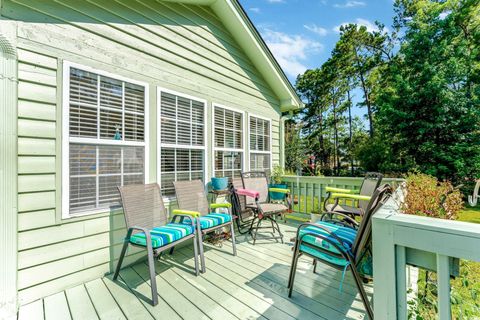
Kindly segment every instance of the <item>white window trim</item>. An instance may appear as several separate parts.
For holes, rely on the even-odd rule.
[[[245,121],[246,115],[245,111],[230,107],[220,104],[216,103],[212,103],[211,113],[212,135],[212,143],[213,149],[211,169],[212,169],[212,177],[216,176],[215,175],[215,151],[240,152],[242,152],[242,172],[245,172],[247,168],[246,166],[247,148],[247,142],[245,139],[245,134],[247,131],[245,127]],[[227,148],[215,147],[215,116],[214,112],[216,107],[221,108],[242,114],[242,123],[243,127],[242,134],[242,138],[243,148]]]
[[[108,210],[104,208],[100,209],[88,210],[79,213],[71,214],[69,204],[70,198],[69,187],[70,189],[69,154],[69,146],[70,142],[88,143],[95,145],[111,145],[134,146],[143,146],[145,151],[144,160],[144,172],[145,184],[149,179],[149,85],[145,82],[135,80],[91,67],[67,61],[63,61],[62,98],[62,148],[61,153],[62,169],[61,173],[62,177],[61,193],[62,203],[62,219],[66,219],[94,214],[107,212]],[[70,69],[71,67],[108,77],[121,81],[139,85],[144,87],[145,102],[144,115],[144,142],[109,141],[105,140],[74,137],[70,138],[69,133],[69,117],[70,103],[69,99],[70,85]]]
[[[203,180],[206,184],[207,174],[206,170],[208,165],[208,156],[207,152],[208,148],[207,129],[208,124],[207,115],[207,111],[208,105],[207,100],[172,90],[157,86],[157,104],[156,108],[157,112],[157,177],[157,183],[161,186],[161,148],[171,148],[203,150],[204,157],[203,162],[204,167],[203,170]],[[204,104],[204,125],[203,123],[204,131],[204,146],[193,146],[173,144],[163,144],[161,141],[161,92],[170,94],[188,99],[193,100],[200,102]],[[163,197],[166,202],[168,203],[176,197]]]
[[[266,154],[270,155],[270,168],[268,169],[272,170],[273,166],[272,151],[272,119],[270,118],[251,113],[249,113],[248,118],[247,127],[248,125],[248,142],[247,140],[248,146],[248,152],[249,156],[248,163],[250,172],[252,170],[250,166],[251,160],[251,154]],[[269,126],[269,151],[265,151],[253,150],[251,149],[250,140],[251,135],[250,124],[250,118],[253,118],[251,117],[262,119],[268,121],[270,125]]]

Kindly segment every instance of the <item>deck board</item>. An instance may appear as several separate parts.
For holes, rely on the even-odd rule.
[[[263,241],[259,241],[254,247],[247,236],[237,236],[237,257],[232,256],[232,244],[226,241],[221,248],[205,243],[205,256],[207,272],[198,277],[194,275],[193,247],[189,246],[176,249],[173,255],[164,255],[155,265],[159,304],[153,308],[150,303],[150,283],[147,263],[143,262],[123,268],[117,281],[113,281],[110,275],[67,290],[34,302],[20,308],[19,319],[124,319],[217,319],[221,320],[234,319],[288,320],[299,319],[311,320],[318,319],[364,319],[365,314],[363,305],[351,276],[348,272],[343,283],[343,291],[339,290],[342,272],[321,264],[317,265],[317,274],[312,273],[312,259],[300,258],[292,299],[288,298],[286,285],[292,256],[292,245],[288,240],[296,231],[295,225],[281,225],[285,238],[285,244]],[[372,285],[365,286],[367,292],[371,297],[373,293]]]
[[[87,292],[84,286],[81,285],[65,290],[67,300],[73,320],[92,320],[99,319],[97,315],[93,305]]]
[[[100,319],[104,320],[109,319],[122,320],[126,319],[120,308],[101,279],[96,279],[85,284],[85,286],[93,304],[96,311]]]

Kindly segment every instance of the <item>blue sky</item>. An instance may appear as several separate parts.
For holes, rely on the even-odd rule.
[[[339,38],[339,26],[348,23],[355,23],[364,25],[370,30],[375,28],[374,21],[383,22],[387,28],[391,25],[394,14],[393,7],[393,0],[240,0],[241,3],[292,83],[294,84],[297,75],[302,73],[306,70],[318,67],[330,57],[330,53]],[[366,110],[353,107],[353,114],[364,117]],[[356,89],[353,98],[354,102],[359,100],[361,93]]]
[[[292,83],[294,83],[297,74],[302,73],[307,69],[318,67],[329,57],[330,53],[339,37],[338,28],[345,23],[356,23],[364,25],[369,29],[375,28],[374,21],[380,21],[388,27],[391,23],[394,12],[393,11],[393,0],[239,0],[260,32]]]

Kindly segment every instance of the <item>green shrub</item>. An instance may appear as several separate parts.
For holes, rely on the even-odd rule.
[[[456,219],[457,214],[463,207],[463,202],[461,192],[453,187],[449,181],[441,182],[436,178],[432,176],[420,173],[411,173],[406,178],[406,193],[404,201],[401,208],[404,213],[446,219]]]

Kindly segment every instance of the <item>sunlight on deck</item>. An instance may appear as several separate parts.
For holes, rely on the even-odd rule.
[[[205,245],[205,253],[207,272],[197,277],[193,273],[192,247],[186,247],[176,250],[173,255],[164,257],[156,265],[159,304],[153,308],[150,303],[150,288],[147,264],[141,263],[123,269],[118,282],[113,282],[109,276],[80,285],[21,307],[19,314],[19,319],[173,319],[280,319],[361,319],[365,317],[364,308],[351,277],[348,272],[341,293],[339,289],[341,272],[321,264],[317,265],[317,274],[313,274],[311,260],[300,259],[293,297],[288,299],[286,285],[292,253],[292,243],[287,241],[294,235],[296,228],[291,225],[281,225],[285,238],[285,244],[258,240],[255,246],[251,245],[248,237],[238,236],[238,257],[231,256],[231,243],[224,243],[222,248],[209,245]],[[371,296],[373,292],[372,285],[366,287],[367,293]]]

